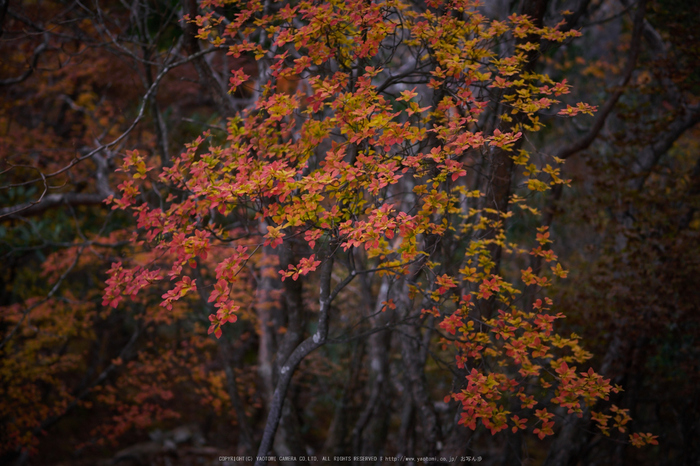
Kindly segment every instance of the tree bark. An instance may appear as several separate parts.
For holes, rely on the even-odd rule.
[[[319,281],[320,282],[319,313],[316,332],[297,346],[287,360],[280,367],[279,376],[271,402],[268,416],[264,430],[262,440],[258,450],[258,459],[256,459],[255,466],[263,466],[268,463],[264,457],[270,453],[279,422],[282,415],[283,404],[294,373],[301,361],[317,348],[325,344],[328,333],[330,305],[337,294],[354,278],[355,274],[352,274],[345,279],[331,292],[331,276],[334,260],[332,253],[328,252],[327,256],[322,259]]]

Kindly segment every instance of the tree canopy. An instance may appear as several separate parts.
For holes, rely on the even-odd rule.
[[[519,464],[691,464],[698,459],[698,304],[700,164],[696,149],[699,114],[694,6],[670,1],[389,1],[273,2],[136,0],[127,2],[1,4],[0,27],[2,106],[0,110],[0,251],[5,259],[0,292],[0,457],[9,464],[87,464],[131,461],[135,464],[182,464],[236,457],[235,464],[293,464],[391,462]]]

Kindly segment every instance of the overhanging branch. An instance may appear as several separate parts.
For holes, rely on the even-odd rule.
[[[603,127],[608,117],[624,92],[624,88],[628,83],[635,69],[641,46],[641,40],[643,32],[644,20],[646,8],[646,0],[641,0],[635,13],[633,31],[630,49],[627,62],[622,76],[614,91],[603,105],[596,115],[596,119],[593,125],[585,135],[572,143],[558,150],[555,156],[561,159],[565,159],[580,152],[588,148],[596,138]]]

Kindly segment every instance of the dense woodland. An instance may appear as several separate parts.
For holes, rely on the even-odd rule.
[[[700,2],[677,0],[384,0],[283,1],[259,0],[0,0],[0,433],[1,465],[132,465],[250,464],[251,460],[219,462],[219,456],[288,456],[278,464],[394,464],[378,457],[397,457],[407,464],[568,465],[698,465],[700,453]],[[339,462],[333,456],[377,456],[377,460]]]

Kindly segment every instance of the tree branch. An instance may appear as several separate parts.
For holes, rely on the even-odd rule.
[[[21,212],[25,215],[35,215],[40,214],[47,210],[65,203],[72,206],[101,204],[107,198],[103,194],[79,193],[61,193],[44,196],[37,201],[29,202],[15,206],[0,208],[0,219],[11,217]]]
[[[120,135],[110,143],[103,144],[84,155],[79,157],[75,157],[69,164],[54,172],[47,174],[42,174],[42,178],[38,178],[19,183],[4,186],[3,188],[10,188],[29,185],[39,181],[57,176],[65,172],[77,164],[92,157],[102,151],[110,148],[116,145],[125,139],[142,119],[145,113],[145,109],[150,100],[151,96],[155,93],[161,81],[169,71],[199,58],[207,54],[225,47],[212,47],[212,48],[198,52],[185,58],[169,64],[164,67],[158,74],[142,99],[137,115],[128,128]]]
[[[641,156],[640,169],[641,175],[637,180],[634,186],[637,191],[641,190],[653,169],[658,163],[660,159],[686,131],[700,122],[700,106],[696,106],[689,109],[688,113],[683,117],[672,122],[668,130],[664,133],[652,144],[644,149]]]
[[[593,125],[585,135],[574,142],[558,150],[555,156],[561,159],[565,159],[580,152],[588,148],[596,138],[603,127],[608,117],[624,92],[624,88],[630,80],[636,65],[640,50],[644,23],[644,17],[646,9],[646,0],[641,0],[635,13],[633,31],[629,55],[624,71],[615,91],[608,98],[596,115],[596,119]]]
[[[199,53],[200,49],[199,39],[197,39],[197,26],[189,21],[184,24],[184,38],[185,46],[192,57],[197,56],[193,60],[193,64],[198,74],[203,86],[212,97],[220,114],[224,117],[229,117],[234,115],[235,111],[229,95],[216,78],[213,71],[207,62]],[[198,15],[198,2],[195,0],[183,0],[183,9],[188,12],[191,21]]]
[[[280,368],[276,389],[270,404],[270,409],[257,457],[265,457],[270,452],[275,435],[282,413],[282,408],[287,391],[294,373],[299,364],[312,352],[326,342],[328,331],[330,305],[333,299],[343,287],[349,283],[352,278],[344,280],[331,292],[331,277],[334,260],[333,255],[329,254],[322,266],[320,273],[320,296],[319,301],[320,305],[317,330],[313,335],[299,344]],[[255,461],[255,466],[263,466],[267,464],[266,460],[260,459]]]
[[[21,83],[30,77],[36,68],[40,55],[48,49],[48,34],[44,32],[44,41],[40,45],[36,47],[33,53],[29,67],[24,73],[17,77],[0,80],[0,86],[4,86]],[[4,17],[10,0],[5,0],[4,5],[0,6],[0,9],[4,8],[5,11],[0,11],[0,15]],[[0,22],[0,37],[2,34],[2,22]]]

